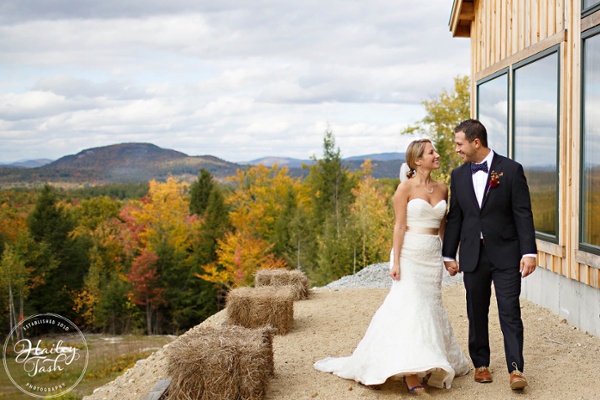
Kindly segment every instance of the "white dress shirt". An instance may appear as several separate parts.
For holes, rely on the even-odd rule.
[[[486,174],[484,171],[478,171],[472,175],[473,185],[479,206],[481,208],[488,176],[491,169],[491,165],[494,153],[491,149],[489,153],[486,157],[481,163],[487,161],[488,171]]]

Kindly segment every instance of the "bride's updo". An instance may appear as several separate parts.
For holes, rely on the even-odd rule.
[[[431,140],[427,139],[419,139],[415,140],[408,145],[406,152],[406,162],[408,166],[408,170],[406,173],[406,177],[410,179],[414,176],[416,171],[417,165],[415,164],[416,160],[422,157],[427,143],[431,143]],[[403,178],[401,175],[401,180]]]

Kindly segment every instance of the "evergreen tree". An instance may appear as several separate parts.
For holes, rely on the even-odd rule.
[[[340,149],[335,147],[335,139],[331,130],[327,130],[325,136],[323,144],[323,159],[312,158],[316,163],[311,166],[307,182],[312,189],[314,205],[313,210],[317,225],[322,226],[326,218],[332,215],[335,217],[336,224],[336,228],[339,228],[340,224],[350,202],[352,197],[351,192],[352,184],[348,167],[343,166]]]
[[[292,222],[297,210],[297,203],[295,194],[290,187],[284,199],[282,208],[275,220],[272,234],[269,241],[273,244],[273,252],[274,254],[287,260],[292,265],[297,264],[294,262],[290,262],[293,258],[296,247],[294,242],[292,240],[292,233],[291,229],[293,226]]]
[[[353,256],[352,233],[347,223],[350,207],[353,197],[351,192],[355,179],[350,173],[347,167],[343,165],[340,150],[335,147],[335,140],[331,130],[327,130],[325,136],[323,144],[323,159],[313,159],[317,162],[310,167],[310,171],[306,181],[312,193],[313,204],[309,235],[317,239],[309,248],[309,265],[307,265],[307,273],[312,281],[318,284],[323,284],[352,272]]]
[[[127,294],[131,289],[131,285],[125,281],[123,275],[113,271],[102,281],[102,293],[95,307],[95,319],[97,326],[102,327],[102,332],[114,335],[142,331],[144,326],[144,319],[141,310],[131,302],[127,301]]]
[[[222,239],[228,231],[232,229],[229,217],[229,209],[226,203],[220,187],[215,185],[211,191],[204,216],[200,226],[197,250],[196,248],[197,265],[204,265],[212,262],[216,260],[217,239]]]
[[[89,267],[88,252],[91,244],[88,237],[71,237],[70,234],[77,226],[68,213],[59,205],[56,191],[47,184],[42,190],[34,209],[28,217],[27,221],[30,234],[37,245],[46,250],[44,258],[36,260],[47,265],[37,265],[41,269],[46,268],[47,274],[44,278],[44,283],[32,290],[30,296],[30,302],[34,310],[38,312],[51,312],[59,314],[65,317],[75,319],[74,306],[72,292],[80,290],[83,285],[83,279]],[[47,266],[52,265],[56,260],[56,268],[50,270]]]
[[[215,185],[213,178],[209,171],[202,168],[197,181],[193,182],[190,189],[190,215],[203,215],[208,206],[210,195]]]

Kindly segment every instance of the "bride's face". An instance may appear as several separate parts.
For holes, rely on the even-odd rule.
[[[435,150],[433,146],[430,142],[427,142],[422,156],[420,159],[421,161],[421,166],[424,168],[430,169],[432,170],[440,168],[439,160],[440,156]]]

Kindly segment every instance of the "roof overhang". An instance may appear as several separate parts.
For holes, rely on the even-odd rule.
[[[474,0],[454,0],[449,23],[449,28],[452,33],[453,37],[470,37],[470,31],[471,25],[474,19]]]

